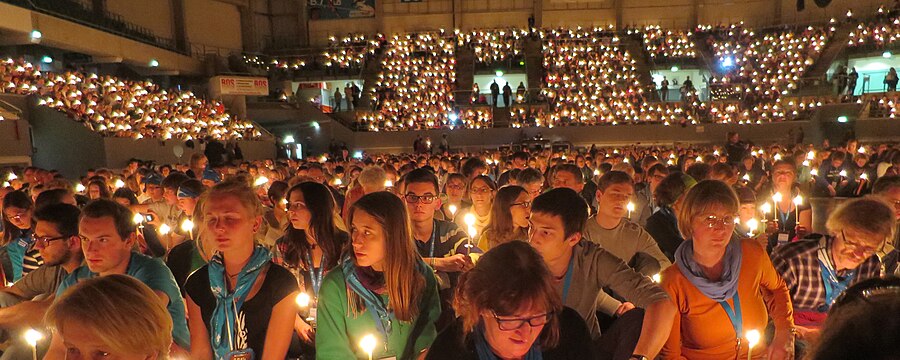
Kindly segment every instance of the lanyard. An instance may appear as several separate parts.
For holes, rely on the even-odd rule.
[[[739,345],[741,339],[743,335],[742,326],[742,313],[741,309],[740,300],[737,291],[736,291],[732,298],[734,306],[733,308],[725,301],[718,302],[725,311],[729,318],[733,326],[736,336]]]
[[[437,221],[433,221],[433,228],[430,240],[429,241],[430,250],[429,251],[429,258],[434,258],[435,244],[436,240],[435,242],[436,237],[435,235],[437,231],[437,225],[438,227]]]
[[[325,254],[322,255],[319,270],[315,271],[314,263],[312,262],[311,251],[306,253],[306,258],[308,266],[308,271],[311,281],[315,297],[317,298],[324,274],[324,270],[326,259]]]
[[[572,277],[574,261],[574,252],[570,258],[570,259],[565,276],[563,285],[562,294],[562,303],[565,305]]]
[[[855,277],[856,272],[854,271],[849,274],[842,281],[837,279],[836,274],[819,259],[819,262],[823,284],[825,291],[826,300],[825,305],[821,310],[827,310],[832,305],[834,301],[849,285]]]
[[[780,230],[783,230],[788,229],[787,222],[789,219],[792,213],[790,210],[786,212],[782,213],[782,212],[778,206],[776,206],[776,211],[779,217],[780,221],[778,225],[779,225]]]

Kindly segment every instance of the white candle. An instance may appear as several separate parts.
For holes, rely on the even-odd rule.
[[[32,349],[32,359],[37,360],[37,355],[36,348],[37,342],[43,338],[43,334],[33,329],[28,329],[25,333],[25,339]]]
[[[188,238],[193,239],[192,231],[194,226],[194,224],[190,219],[186,219],[182,222],[181,226],[181,230],[184,232],[188,232],[190,237]]]
[[[626,207],[628,212],[628,218],[631,219],[633,211],[635,210],[635,206],[634,203],[630,202],[629,202]]]
[[[377,341],[374,335],[368,334],[363,337],[360,342],[360,346],[367,354],[369,360],[372,360],[373,356],[373,352],[377,345]]]
[[[310,297],[307,293],[303,292],[302,292],[297,295],[296,300],[297,303],[300,308],[304,309],[308,307],[310,303],[311,298]]]
[[[746,337],[748,341],[748,360],[751,358],[751,355],[753,347],[759,343],[760,339],[761,336],[759,331],[757,330],[751,330],[746,333]]]

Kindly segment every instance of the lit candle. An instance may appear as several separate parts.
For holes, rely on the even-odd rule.
[[[9,173],[8,177],[7,178],[8,181],[12,181],[17,179],[17,176],[13,173]]]
[[[122,179],[117,179],[114,184],[115,188],[118,189],[124,187],[125,185],[124,181],[120,180]]]
[[[759,221],[757,219],[753,218],[747,221],[747,225],[749,230],[748,232],[748,236],[753,237],[759,225]]]
[[[336,178],[334,181],[334,185],[337,186],[342,186],[342,184],[343,184],[341,179],[340,178]]]
[[[744,181],[749,182],[751,181],[751,177],[750,177],[749,173],[746,173],[742,178]]]
[[[474,213],[470,212],[464,216],[464,223],[469,227],[474,227],[474,225],[476,221],[476,217]]]
[[[184,232],[188,232],[189,234],[189,239],[193,239],[192,231],[194,226],[194,223],[190,220],[192,219],[186,219],[182,222],[181,226],[181,230]]]
[[[629,202],[626,207],[628,212],[628,218],[631,219],[632,214],[635,209],[635,206],[633,202]]]
[[[261,177],[257,177],[254,183],[255,186],[261,186],[267,183],[268,183],[269,179],[263,176],[259,176]]]
[[[32,329],[28,329],[24,335],[26,341],[32,349],[32,360],[38,360],[36,349],[37,342],[43,338],[43,334],[42,334],[36,330]]]
[[[384,185],[384,186],[386,189],[394,187],[393,186],[393,182],[390,180],[385,180]]]
[[[468,226],[468,234],[469,236],[465,245],[467,249],[467,253],[471,253],[471,249],[473,246],[472,242],[476,237],[478,233],[477,229],[473,226]]]
[[[301,309],[304,309],[308,307],[310,303],[311,299],[309,295],[304,292],[302,292],[298,294],[296,298],[296,302]]]
[[[369,360],[373,360],[373,352],[377,345],[377,341],[374,335],[368,334],[362,338],[359,345],[367,354]]]
[[[448,210],[449,210],[451,214],[451,218],[455,219],[455,214],[457,211],[457,206],[453,204],[451,204],[448,206]]]
[[[799,214],[800,210],[799,208],[801,204],[802,206],[803,200],[803,196],[798,194],[793,200],[793,202],[795,206],[795,221],[797,226],[799,226]]]
[[[746,333],[746,337],[748,341],[748,360],[751,358],[751,355],[753,347],[759,343],[761,336],[759,331],[757,330],[751,330]]]
[[[659,273],[652,275],[651,280],[655,283],[660,283],[661,281],[661,275]]]
[[[140,235],[140,231],[143,227],[144,218],[142,214],[138,213],[135,213],[132,220],[133,220],[134,224],[137,225],[136,230],[136,235]]]
[[[772,197],[773,201],[773,210],[777,212],[779,204],[782,201],[783,197],[781,193],[780,192],[776,192]],[[776,216],[773,216],[777,226],[778,222],[778,218],[777,213]]]
[[[158,230],[159,234],[163,236],[168,235],[171,230],[170,226],[166,224],[162,224],[159,228]]]

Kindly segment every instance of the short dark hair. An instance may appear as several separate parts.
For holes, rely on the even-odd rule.
[[[405,175],[404,180],[404,184],[407,186],[413,183],[425,183],[433,185],[435,190],[435,195],[440,194],[440,188],[437,176],[431,171],[427,169],[423,168],[419,168],[411,171]]]
[[[667,176],[670,172],[667,166],[661,163],[657,163],[652,166],[648,169],[648,174],[646,175],[652,175],[655,173],[663,173]]]
[[[477,157],[472,157],[467,159],[462,165],[460,171],[468,180],[473,177],[475,171],[479,168],[488,168],[484,161]]]
[[[571,174],[575,177],[575,180],[579,183],[583,184],[585,182],[584,175],[577,165],[571,164],[561,164],[556,166],[554,175],[559,172],[567,172]]]
[[[64,189],[58,188],[54,189],[50,189],[43,191],[39,193],[35,200],[35,208],[38,209],[52,204],[56,204],[61,202],[63,197],[67,195],[74,195],[70,189],[66,188]]]
[[[52,203],[39,208],[34,214],[35,221],[44,221],[54,224],[58,232],[63,236],[75,236],[79,234],[79,220],[81,213],[77,206],[61,203]]]
[[[900,187],[900,175],[890,175],[888,176],[884,176],[880,178],[874,183],[872,191],[875,194],[879,194],[887,192],[896,187]]]
[[[692,165],[686,169],[686,173],[693,178],[699,182],[705,180],[709,179],[709,176],[712,170],[711,166],[704,163],[700,162]]]
[[[622,171],[608,171],[599,178],[597,186],[599,191],[604,191],[610,186],[618,184],[622,184],[627,183],[633,187],[633,180],[631,176],[626,173]]]
[[[527,153],[523,151],[517,151],[511,155],[510,160],[520,159],[526,161],[527,161],[529,157],[528,153]]]
[[[133,212],[126,207],[112,200],[106,199],[97,199],[88,203],[82,210],[81,218],[95,218],[111,217],[115,223],[116,231],[123,240],[127,239],[131,233],[135,232],[136,226],[133,221]]]
[[[172,172],[162,180],[161,185],[165,189],[177,191],[178,187],[184,182],[190,179],[188,176],[180,172]]]
[[[543,193],[535,198],[532,203],[532,212],[537,212],[555,216],[559,216],[563,223],[565,237],[568,237],[577,232],[581,232],[587,222],[588,214],[588,206],[584,199],[574,190],[567,188],[555,188]]]
[[[539,170],[532,168],[526,168],[516,175],[516,180],[518,185],[522,185],[531,183],[540,182],[543,184],[544,179],[543,176]]]
[[[677,200],[688,189],[681,177],[686,176],[681,173],[672,173],[665,177],[659,184],[655,190],[655,195],[659,206],[672,206]]]

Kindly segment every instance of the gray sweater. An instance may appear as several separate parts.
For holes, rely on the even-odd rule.
[[[594,342],[600,338],[601,333],[596,315],[597,307],[596,299],[606,286],[638,307],[645,308],[658,301],[668,299],[668,295],[648,277],[639,274],[622,261],[597,245],[588,241],[583,240],[573,247],[573,274],[567,297],[564,305],[576,310],[586,322]],[[563,282],[559,282],[555,284],[560,294],[562,293]]]

